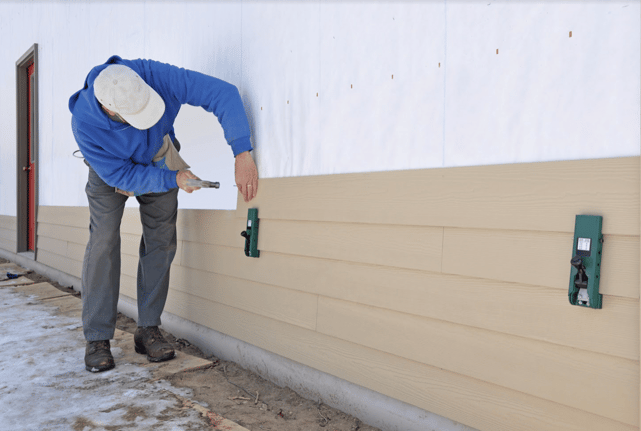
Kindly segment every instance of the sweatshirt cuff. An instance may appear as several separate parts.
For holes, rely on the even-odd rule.
[[[250,137],[246,136],[235,140],[230,143],[235,158],[237,155],[247,151],[251,151],[253,149],[250,141]]]
[[[163,174],[165,175],[165,186],[166,184],[168,190],[175,188],[179,187],[178,186],[176,181],[177,171],[167,170],[163,170]]]

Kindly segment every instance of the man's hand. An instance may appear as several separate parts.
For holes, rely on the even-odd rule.
[[[187,192],[187,193],[191,193],[196,190],[200,190],[200,187],[187,187],[186,183],[188,179],[197,179],[197,180],[201,179],[194,175],[191,171],[187,170],[177,171],[176,180],[177,184],[179,188]]]
[[[235,180],[239,190],[245,201],[248,202],[256,196],[258,185],[258,174],[256,166],[252,157],[249,151],[236,155],[235,162]]]

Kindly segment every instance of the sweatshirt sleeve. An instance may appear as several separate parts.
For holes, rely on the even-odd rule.
[[[198,72],[151,60],[144,60],[147,71],[155,84],[159,86],[164,94],[168,94],[175,98],[179,103],[199,106],[215,115],[223,129],[226,141],[231,146],[234,156],[246,151],[252,150],[249,124],[238,89],[233,85],[217,78]]]
[[[82,123],[73,115],[72,120],[72,130],[78,146],[86,160],[105,183],[112,187],[116,187],[124,191],[133,192],[137,195],[165,192],[171,189],[178,187],[176,181],[176,171],[158,168],[152,165],[137,164],[122,155],[107,150],[89,136],[93,135],[85,129],[93,127],[84,123]]]

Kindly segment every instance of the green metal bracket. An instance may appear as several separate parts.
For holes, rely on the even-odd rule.
[[[569,290],[569,302],[574,305],[598,309],[602,309],[602,296],[599,292],[600,270],[603,240],[602,229],[603,218],[600,216],[576,215],[575,226],[572,266]]]
[[[247,227],[246,231],[242,231],[241,234],[245,239],[245,247],[244,251],[246,256],[251,257],[258,258],[260,254],[259,250],[257,249],[258,239],[258,230],[259,226],[258,211],[257,207],[248,209]]]

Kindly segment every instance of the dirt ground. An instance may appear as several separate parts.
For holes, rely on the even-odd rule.
[[[212,356],[207,356],[198,348],[185,339],[177,339],[170,333],[161,331],[174,348],[194,356],[211,360],[215,363],[211,368],[179,373],[172,376],[169,380],[175,386],[193,389],[193,400],[206,403],[210,410],[252,431],[382,431],[362,423],[358,419],[316,401],[303,398],[289,388],[282,388],[231,362],[219,360]],[[24,276],[36,282],[47,282],[64,292],[72,293],[80,299],[81,294],[32,271]],[[118,312],[117,327],[121,330],[132,333],[136,330],[136,321]],[[8,260],[0,258],[0,263],[8,263]]]

